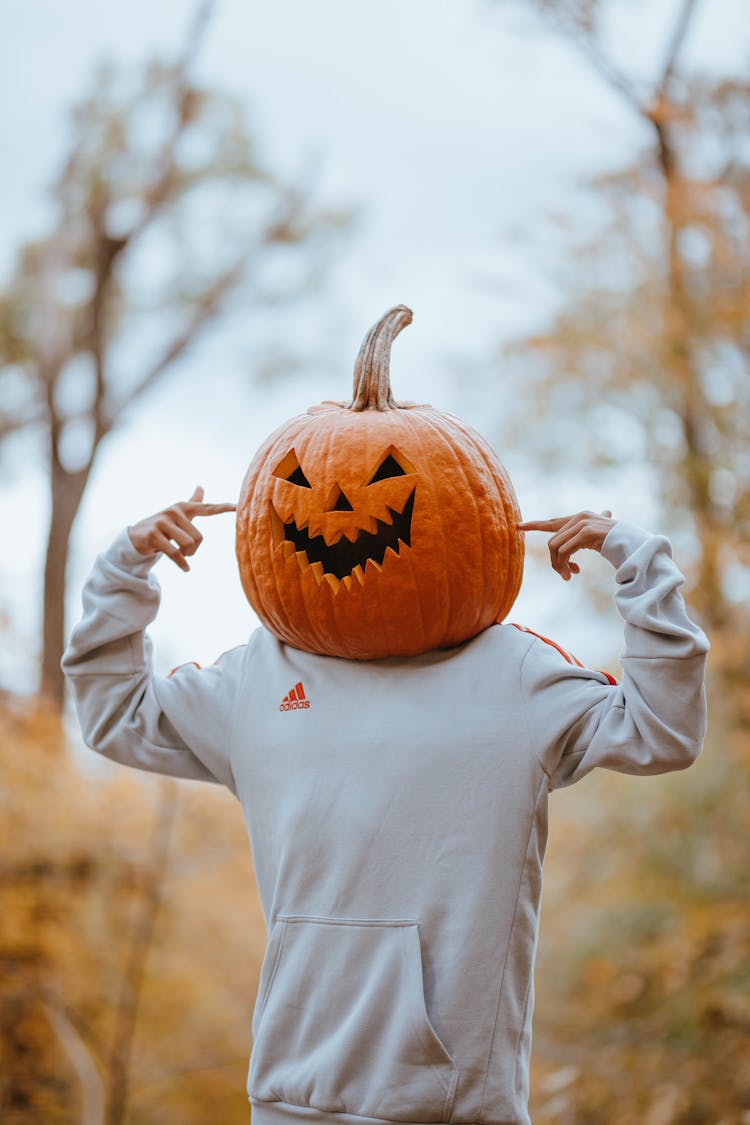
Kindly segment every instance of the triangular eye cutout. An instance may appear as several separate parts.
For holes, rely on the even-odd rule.
[[[308,488],[312,487],[308,481],[301,467],[299,465],[287,479],[289,482],[302,487]]]
[[[310,488],[312,487],[305,475],[300,465],[294,450],[292,449],[282,460],[274,470],[273,475],[301,487]]]
[[[371,479],[368,483],[372,484],[388,478],[406,475],[404,468],[399,464],[390,452],[382,462]]]

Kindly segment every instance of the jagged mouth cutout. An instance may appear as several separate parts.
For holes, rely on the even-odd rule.
[[[386,504],[390,521],[375,519],[375,531],[361,529],[353,540],[342,533],[334,543],[328,543],[322,534],[310,536],[306,522],[299,527],[294,518],[286,522],[280,518],[272,502],[270,506],[273,541],[277,551],[281,551],[286,559],[295,555],[301,571],[310,569],[319,585],[325,580],[335,592],[342,585],[350,589],[353,580],[364,584],[368,562],[379,572],[388,552],[399,557],[402,548],[411,547],[411,528],[416,488],[415,484],[400,511]],[[374,484],[389,477],[402,476],[415,472],[407,460],[391,446],[366,484]],[[274,471],[274,475],[300,487],[312,489],[292,449]],[[326,511],[352,511],[352,506],[342,489],[338,488],[327,506]]]

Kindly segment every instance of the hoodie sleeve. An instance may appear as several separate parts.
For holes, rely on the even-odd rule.
[[[152,674],[152,642],[145,630],[154,619],[160,603],[160,586],[151,571],[161,552],[145,556],[136,551],[125,528],[107,551],[99,555],[83,589],[83,617],[73,632],[61,662],[72,694],[85,741],[93,750],[119,763],[162,774],[223,784],[236,793],[229,757],[233,713],[243,670],[246,645],[231,650],[205,670],[193,664],[180,666],[167,678]]]
[[[578,666],[559,648],[539,637],[530,644],[521,668],[521,687],[531,747],[549,778],[550,790],[571,785],[598,766],[629,774],[651,775],[689,767],[701,751],[706,725],[704,678],[708,641],[702,630],[689,619],[680,590],[684,578],[672,560],[669,540],[618,521],[605,538],[601,553],[615,566],[615,602],[624,622],[625,647],[622,654],[623,680],[619,684],[607,674]]]

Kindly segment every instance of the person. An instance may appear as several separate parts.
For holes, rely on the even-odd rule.
[[[233,503],[206,504],[201,487],[190,498],[124,529],[96,563],[83,591],[83,614],[62,661],[87,744],[110,759],[140,769],[223,784],[242,802],[269,936],[252,1021],[254,1041],[247,1084],[254,1125],[376,1125],[387,1122],[525,1125],[541,882],[550,791],[569,786],[598,766],[640,776],[687,768],[700,753],[705,731],[704,665],[709,642],[688,616],[679,588],[683,581],[666,538],[593,511],[522,524],[522,531],[548,533],[551,565],[567,581],[580,570],[573,556],[585,548],[600,552],[615,568],[615,600],[624,622],[623,680],[586,668],[560,645],[520,625],[493,625],[457,648],[367,662],[316,655],[290,648],[262,627],[208,668],[183,665],[166,678],[153,674],[149,627],[159,607],[159,587],[151,569],[163,554],[185,572],[202,539],[194,520],[234,510]]]

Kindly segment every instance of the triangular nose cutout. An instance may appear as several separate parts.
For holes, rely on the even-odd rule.
[[[332,499],[332,501],[328,509],[330,511],[353,511],[353,507],[343,491],[339,488],[338,488]]]

